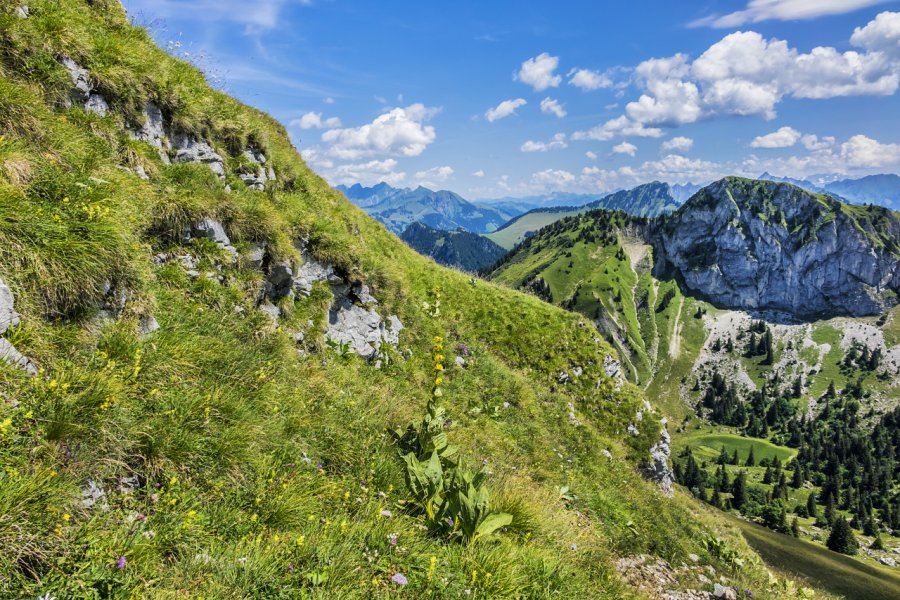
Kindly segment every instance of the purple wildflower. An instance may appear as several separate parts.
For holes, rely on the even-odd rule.
[[[402,573],[397,573],[391,578],[393,582],[401,586],[405,586],[409,583],[407,579]]]
[[[293,571],[295,569],[294,565],[291,564],[287,566],[288,571]]]
[[[448,517],[447,520],[447,522],[450,527],[453,527],[454,525],[454,521],[453,519]]]
[[[577,551],[578,547],[576,543],[572,543],[571,546],[571,550],[576,551]]]
[[[391,533],[393,534],[388,535],[388,540],[391,546],[396,546],[398,542],[398,535],[395,533]]]
[[[380,515],[387,518],[391,518],[392,516],[392,512],[389,510],[381,510],[380,513]]]
[[[120,556],[117,561],[116,563],[116,567],[121,570],[125,568],[126,566],[126,560],[125,556]]]

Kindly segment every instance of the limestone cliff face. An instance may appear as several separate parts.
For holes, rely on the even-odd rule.
[[[690,291],[700,294],[719,306],[736,309],[781,311],[799,318],[818,318],[839,315],[858,316],[876,314],[897,303],[900,290],[900,214],[881,207],[847,205],[826,196],[814,194],[789,184],[729,177],[704,188],[674,214],[655,224],[651,238],[657,256],[656,273],[676,274]]]

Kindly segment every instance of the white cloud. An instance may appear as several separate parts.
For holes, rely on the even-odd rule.
[[[329,146],[328,153],[336,158],[354,160],[365,157],[380,155],[407,156],[419,156],[436,138],[435,127],[423,124],[440,111],[439,108],[427,107],[419,103],[402,108],[394,108],[382,114],[370,123],[354,128],[331,129],[322,134],[321,141]]]
[[[816,151],[824,150],[832,147],[835,143],[835,138],[831,136],[827,136],[820,138],[814,134],[806,134],[801,137],[801,142],[807,150]]]
[[[334,185],[340,184],[349,185],[356,183],[369,186],[383,181],[393,186],[399,185],[406,179],[406,173],[394,171],[398,164],[393,158],[384,160],[374,160],[362,163],[350,163],[335,166],[329,169],[323,169],[322,173],[328,181]],[[304,158],[308,157],[304,151]]]
[[[478,170],[472,173],[473,176],[481,178],[485,176],[485,171],[481,169]]]
[[[567,113],[563,107],[557,100],[547,97],[542,100],[540,104],[540,108],[543,113],[549,114],[553,114],[559,118],[566,117]]]
[[[611,87],[613,83],[611,79],[606,75],[599,72],[586,69],[573,69],[567,75],[569,79],[568,83],[585,91],[589,91]]]
[[[569,171],[563,170],[546,169],[542,171],[534,173],[531,179],[534,184],[548,190],[561,190],[572,184],[576,181],[576,176]]]
[[[823,16],[843,14],[882,3],[886,0],[749,0],[747,7],[743,10],[730,13],[722,16],[716,15],[699,19],[691,24],[695,26],[710,26],[720,28],[738,27],[748,23],[754,23],[770,20],[808,20]]]
[[[335,101],[333,97],[328,96],[323,99],[323,103],[328,104],[326,105],[331,105],[335,103]]]
[[[626,136],[649,137],[657,138],[663,136],[663,131],[658,128],[645,128],[642,123],[634,122],[626,116],[621,116],[610,120],[589,130],[583,131],[577,131],[571,135],[571,139],[576,140],[588,140],[607,141],[612,139],[617,135]]]
[[[898,165],[900,161],[900,144],[883,144],[864,135],[855,135],[841,145],[840,150],[840,157],[846,162],[847,166],[854,168],[881,168]]]
[[[625,109],[628,116],[633,120],[642,124],[677,125],[692,123],[698,120],[702,113],[699,90],[695,83],[673,79],[649,81],[647,88],[649,94],[641,95],[638,101],[627,104]]]
[[[333,117],[323,119],[322,113],[313,112],[309,112],[296,119],[292,120],[288,125],[298,127],[302,129],[321,129],[325,128],[330,129],[341,127],[341,122],[339,118]]]
[[[636,146],[628,142],[623,142],[617,145],[613,146],[612,151],[615,154],[626,154],[632,157],[634,157],[637,150]]]
[[[516,109],[527,104],[527,101],[521,98],[516,99],[506,100],[503,101],[495,107],[485,112],[485,117],[489,123],[509,116],[515,113]]]
[[[761,148],[770,149],[785,148],[793,146],[801,139],[802,134],[793,127],[785,126],[772,133],[754,138],[750,144],[751,148]]]
[[[562,77],[554,74],[560,59],[545,52],[533,58],[524,61],[514,79],[531,86],[536,91],[543,91],[550,87],[556,87],[560,84]]]
[[[896,60],[900,60],[900,12],[883,12],[865,26],[856,28],[850,39],[852,44],[870,51],[877,51],[885,53]]]
[[[632,81],[641,91],[639,98],[626,104],[624,115],[605,124],[573,135],[572,139],[591,139],[608,140],[617,135],[655,135],[659,127],[675,127],[718,116],[758,116],[768,120],[775,119],[777,106],[784,98],[821,99],[852,96],[893,95],[900,87],[900,13],[884,12],[864,26],[855,30],[849,42],[861,49],[841,52],[832,47],[816,47],[805,53],[789,46],[786,41],[766,38],[754,31],[739,31],[725,36],[710,46],[692,62],[683,54],[647,60],[635,67]],[[755,6],[790,3],[794,0],[767,0],[750,3]]]
[[[566,137],[564,133],[557,133],[547,142],[527,140],[519,149],[523,152],[545,152],[549,150],[563,149],[567,147],[566,141]]]
[[[597,160],[598,156],[595,152],[591,151],[587,151],[585,154],[586,157],[591,160]]]
[[[694,140],[688,137],[677,136],[663,142],[660,147],[662,151],[669,151],[683,153],[689,152],[693,148]]]
[[[441,183],[445,182],[454,174],[454,170],[449,166],[441,166],[418,172],[414,175],[418,183],[426,187],[438,187]]]

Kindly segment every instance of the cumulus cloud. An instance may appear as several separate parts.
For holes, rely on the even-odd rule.
[[[625,113],[620,119],[627,119],[627,124],[615,119],[584,134],[573,134],[573,139],[609,139],[616,135],[651,135],[661,127],[675,127],[707,118],[726,115],[755,116],[770,120],[776,117],[778,104],[785,98],[820,99],[851,96],[894,94],[900,86],[900,13],[883,12],[866,25],[855,30],[849,42],[859,49],[841,52],[832,47],[817,47],[805,53],[789,46],[786,41],[766,38],[754,31],[740,31],[727,35],[710,46],[692,62],[685,54],[647,60],[635,66],[633,81],[641,91],[639,98],[626,104]],[[766,0],[765,5],[786,3]]]
[[[567,113],[561,104],[556,100],[548,97],[543,99],[540,104],[540,108],[543,113],[552,114],[560,118],[566,117]]]
[[[871,51],[877,51],[882,52],[896,60],[900,60],[900,13],[894,12],[883,12],[865,26],[856,28],[850,40],[853,45]]]
[[[313,112],[309,112],[296,119],[290,121],[289,125],[305,129],[321,129],[325,128],[330,129],[341,127],[342,123],[338,117],[323,118],[322,113]]]
[[[628,142],[623,142],[619,144],[612,147],[612,152],[615,154],[625,154],[634,157],[637,150],[636,146]]]
[[[441,183],[445,182],[454,174],[454,170],[449,166],[440,166],[416,172],[415,177],[418,183],[426,187],[438,187]]]
[[[571,139],[576,140],[588,140],[607,141],[613,139],[616,135],[626,136],[649,137],[657,138],[663,136],[663,131],[658,128],[645,128],[642,123],[634,121],[624,115],[608,121],[591,129],[583,131],[577,131],[571,135]]]
[[[864,135],[856,135],[840,145],[840,156],[850,168],[862,168],[869,169],[900,165],[900,144],[881,143]]]
[[[385,160],[376,160],[360,163],[350,163],[338,165],[328,169],[323,169],[323,174],[329,182],[335,185],[339,184],[350,185],[357,183],[368,186],[374,185],[383,181],[393,186],[399,185],[406,179],[406,173],[394,171],[398,165],[396,159],[387,159]]]
[[[587,151],[585,154],[586,157],[591,160],[597,160],[598,156],[595,152],[591,151]]]
[[[342,128],[332,129],[323,133],[320,140],[328,146],[328,153],[335,158],[354,160],[365,157],[380,155],[399,156],[419,156],[436,138],[435,127],[424,124],[441,110],[418,103],[404,108],[394,108],[382,114],[370,123],[354,128]]]
[[[543,91],[551,87],[558,87],[562,79],[561,76],[554,74],[559,64],[559,58],[551,55],[545,52],[533,58],[524,61],[514,79],[531,86],[536,91]]]
[[[527,140],[519,149],[523,152],[545,152],[551,150],[563,149],[567,147],[566,138],[565,133],[556,133],[549,142]]]
[[[585,91],[590,91],[613,86],[612,80],[606,75],[599,72],[586,69],[573,69],[567,75],[569,79],[568,83]]]
[[[527,101],[521,98],[503,101],[495,107],[488,110],[484,116],[489,123],[509,116],[515,113],[516,109],[527,104]]]
[[[472,173],[473,176],[481,178],[485,176],[485,171],[481,169],[478,170]]]
[[[824,150],[832,147],[835,143],[835,138],[831,136],[827,136],[820,138],[814,134],[806,134],[801,137],[801,142],[807,150],[816,151]]]
[[[885,0],[749,0],[746,9],[723,15],[714,15],[702,18],[690,24],[694,26],[708,26],[720,28],[738,27],[748,23],[754,23],[770,20],[807,20],[830,15],[844,14],[863,8],[883,3]]]
[[[660,149],[664,151],[683,153],[689,152],[693,147],[695,141],[691,138],[682,136],[678,136],[665,141],[661,144]]]
[[[794,145],[801,139],[802,135],[798,130],[788,126],[780,128],[776,131],[766,135],[758,136],[752,140],[749,147],[756,148],[774,149],[790,147]]]
[[[547,190],[561,190],[572,184],[576,181],[576,176],[571,172],[564,170],[547,169],[542,171],[534,173],[531,178],[533,183]]]

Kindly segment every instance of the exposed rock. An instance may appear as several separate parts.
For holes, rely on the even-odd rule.
[[[87,111],[103,116],[107,114],[109,110],[108,104],[102,95],[95,93],[91,93],[86,101],[84,106]]]
[[[237,252],[231,244],[230,240],[226,233],[222,224],[216,220],[206,217],[192,227],[191,234],[195,237],[208,239],[233,256],[237,256]]]
[[[687,288],[707,298],[716,305],[735,309],[776,311],[802,318],[820,318],[839,315],[863,316],[879,313],[896,303],[900,287],[900,261],[895,241],[900,238],[900,218],[889,210],[873,206],[850,211],[831,197],[815,195],[790,184],[727,177],[703,189],[651,234],[657,260],[654,267],[657,274],[677,272]]]
[[[14,297],[9,287],[0,278],[0,335],[6,333],[10,327],[17,327],[20,322],[20,317],[14,309]],[[0,337],[0,359],[22,369],[30,376],[36,376],[39,371],[30,359],[17,350],[8,340]]]
[[[27,5],[23,5],[16,8],[16,15],[20,18],[24,19],[30,17],[30,9]]]
[[[4,333],[11,327],[15,327],[19,325],[20,319],[19,315],[14,309],[14,298],[12,292],[2,279],[0,279],[0,334]]]
[[[663,493],[668,496],[673,494],[674,475],[669,465],[669,461],[671,450],[671,440],[663,420],[663,425],[660,433],[660,437],[656,444],[650,449],[650,457],[642,466],[642,473],[646,479],[657,484]]]
[[[265,303],[259,306],[261,311],[265,314],[276,324],[281,314],[281,310],[273,304],[269,303]]]
[[[266,292],[271,298],[276,299],[288,296],[293,291],[294,283],[293,270],[289,262],[284,261],[270,266],[266,282]]]
[[[87,70],[69,57],[64,56],[60,59],[60,63],[66,68],[72,80],[74,88],[74,95],[87,111],[97,114],[101,116],[105,116],[109,110],[108,103],[101,94],[94,92],[93,83]]]
[[[605,373],[608,377],[615,378],[619,377],[621,373],[621,365],[619,361],[615,359],[612,355],[605,355],[603,362],[603,368]]]
[[[880,564],[892,567],[896,567],[898,563],[894,558],[886,556],[881,556],[879,559]]]
[[[147,336],[158,331],[160,327],[158,322],[153,315],[146,315],[139,320],[139,331],[142,336]]]
[[[267,246],[265,242],[252,243],[250,249],[245,256],[245,260],[248,267],[254,269],[261,269],[265,261],[266,249]]]
[[[455,363],[458,368],[464,368],[466,364],[466,363],[465,359],[461,356],[456,355],[455,359]]]
[[[560,372],[557,376],[557,382],[560,384],[566,384],[570,380],[570,376],[567,372],[563,371],[564,372]]]
[[[612,460],[613,459],[613,455],[612,454],[608,449],[604,448],[601,452],[608,460]]]
[[[172,140],[172,145],[175,152],[174,162],[179,163],[200,163],[207,164],[214,173],[222,180],[225,174],[224,162],[221,156],[206,142],[201,140],[197,140],[194,136],[182,133],[174,136]]]
[[[109,506],[106,500],[106,493],[102,486],[90,479],[81,492],[82,497],[81,504],[84,508],[90,508],[97,507],[104,511],[108,510]]]
[[[243,180],[246,185],[252,189],[263,190],[267,180],[275,180],[274,171],[271,167],[267,168],[263,166],[266,161],[265,155],[259,150],[249,148],[244,151],[243,155],[249,162],[255,166],[255,171],[239,173],[239,177]]]
[[[164,164],[169,164],[170,160],[167,152],[168,148],[168,144],[165,124],[162,112],[158,106],[152,102],[148,102],[145,106],[142,114],[144,119],[142,124],[138,127],[134,127],[129,131],[133,138],[146,142],[157,148],[160,158]]]
[[[717,582],[714,586],[713,596],[716,598],[720,598],[726,600],[737,600],[737,593],[735,589],[730,587],[724,586],[718,583]]]
[[[350,350],[365,358],[370,358],[380,350],[382,343],[387,343],[395,345],[399,342],[399,332],[404,327],[396,316],[390,316],[386,322],[374,309],[364,307],[354,303],[350,296],[337,297],[329,313],[329,321],[325,337],[336,344],[349,344]]]

